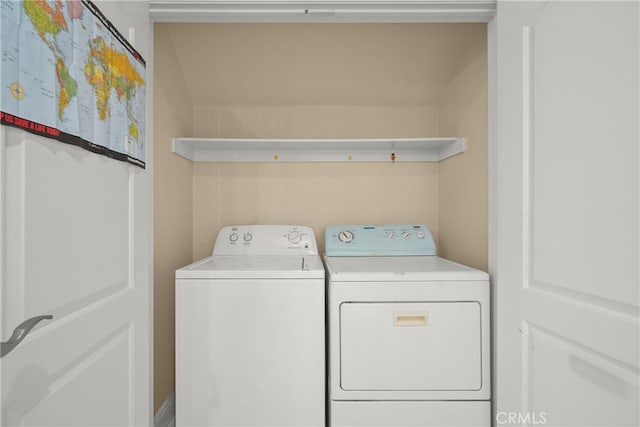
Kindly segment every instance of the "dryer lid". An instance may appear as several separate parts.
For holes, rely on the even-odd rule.
[[[402,256],[382,257],[378,256],[370,257],[337,257],[325,256],[327,272],[332,282],[393,281],[485,281],[489,279],[488,273],[435,256]]]

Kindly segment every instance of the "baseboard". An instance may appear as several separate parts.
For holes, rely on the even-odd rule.
[[[175,425],[175,393],[171,392],[167,398],[163,403],[157,412],[154,417],[154,427],[167,427]]]

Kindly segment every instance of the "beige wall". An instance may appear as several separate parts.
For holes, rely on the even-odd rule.
[[[325,225],[335,223],[426,223],[435,234],[440,254],[485,270],[487,262],[486,83],[486,27],[478,24],[416,25],[298,25],[156,24],[155,93],[155,239],[156,411],[174,386],[173,276],[175,268],[210,254],[218,230],[227,224],[284,223],[311,225],[323,251]],[[466,136],[468,152],[440,163],[192,163],[170,153],[171,136],[285,138],[346,138]]]
[[[189,72],[191,86],[207,86],[196,94],[193,137],[216,137],[299,138],[466,136],[468,152],[440,163],[398,164],[273,164],[251,165],[202,163],[194,165],[194,258],[209,254],[218,228],[235,223],[299,223],[313,226],[322,248],[324,227],[330,223],[403,222],[426,223],[434,234],[441,255],[487,270],[486,77],[486,27],[482,25],[381,25],[281,26],[252,25],[228,26],[172,27],[172,36],[187,46],[201,39],[213,54]],[[179,56],[190,64],[196,61],[193,52],[181,50]],[[205,84],[207,76],[218,76],[222,82]]]
[[[154,71],[154,262],[154,406],[156,411],[175,387],[174,374],[174,277],[175,269],[192,262],[192,228],[193,218],[192,175],[193,163],[173,154],[170,145],[171,138],[177,135],[189,135],[192,131],[193,109],[175,53],[167,32],[166,26],[158,24],[155,28]]]
[[[247,106],[194,106],[194,137],[314,138],[342,138],[413,137],[427,135],[435,135],[438,129],[438,104],[434,102],[429,104],[415,105],[325,105],[321,106],[305,105],[283,105],[277,106],[269,105]]]
[[[446,89],[440,112],[440,132],[442,136],[448,135],[465,136],[468,149],[460,155],[440,162],[439,187],[439,255],[446,258],[486,271],[488,267],[488,182],[487,127],[488,116],[487,103],[487,67],[486,32],[480,37],[474,38],[464,54],[459,72]]]
[[[427,223],[436,235],[438,231],[438,214],[436,201],[438,197],[438,165],[434,163],[390,163],[386,164],[346,163],[265,164],[231,164],[199,163],[194,165],[194,258],[209,255],[218,229],[223,226],[244,223],[285,223],[309,225],[313,227],[322,250],[324,227],[332,223],[363,223],[406,222]],[[437,133],[437,108],[429,106],[382,107],[372,106],[300,106],[266,107],[195,107],[194,134],[198,136],[240,137],[244,136],[296,138],[367,137],[433,135]]]
[[[324,228],[329,223],[426,223],[437,233],[438,228],[437,205],[434,201],[438,199],[438,168],[436,164],[405,163],[369,165],[365,164],[313,164],[196,164],[194,170],[194,254],[196,258],[210,254],[217,231],[221,226],[235,224],[274,223],[304,224],[313,227],[322,250],[324,246]]]

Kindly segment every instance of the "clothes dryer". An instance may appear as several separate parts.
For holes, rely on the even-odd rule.
[[[218,234],[212,255],[176,271],[176,426],[325,426],[325,291],[324,272],[313,231],[306,226],[226,226]]]
[[[423,225],[337,225],[327,227],[325,261],[328,285],[329,361],[329,413],[331,426],[490,426],[490,312],[489,279],[487,273],[452,262],[436,256],[436,248],[429,229]]]

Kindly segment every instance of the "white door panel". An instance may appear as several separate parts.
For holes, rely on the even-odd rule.
[[[0,339],[7,342],[17,324],[33,316],[51,314],[53,319],[40,322],[17,347],[1,359],[1,426],[50,426],[54,425],[101,426],[149,425],[151,421],[151,225],[151,143],[147,147],[147,170],[86,151],[77,147],[3,127],[0,144],[0,252],[1,292]],[[99,2],[98,6],[119,28],[126,37],[137,35],[136,46],[144,56],[149,56],[147,2]],[[147,99],[151,99],[151,77],[147,74]]]
[[[38,356],[8,360],[3,368],[12,374],[3,379],[6,385],[2,391],[6,395],[3,425],[103,425],[118,426],[133,425],[133,420],[130,416],[135,404],[130,391],[131,371],[133,367],[130,344],[130,328],[127,324],[96,342],[84,336],[78,337],[75,341],[83,341],[81,345],[66,346],[56,339],[69,337],[67,328],[48,333],[46,337],[39,335],[24,345],[19,354],[32,353]],[[78,352],[78,357],[70,361],[59,356],[44,364],[40,360],[43,354],[52,354],[51,348],[64,348],[66,352]],[[109,395],[108,402],[102,399]]]
[[[574,425],[582,426],[591,425],[603,426],[614,425],[637,426],[639,421],[638,412],[631,410],[638,405],[639,397],[638,378],[628,366],[624,366],[614,359],[595,352],[578,343],[570,341],[551,332],[531,325],[528,329],[529,358],[526,379],[529,411],[538,414],[545,413],[550,424],[563,426]]]
[[[639,173],[639,25],[639,2],[499,2],[497,20],[498,84],[497,233],[496,381],[496,421],[509,419],[500,413],[516,412],[526,419],[544,414],[547,425],[637,425],[639,421],[638,385],[639,353]]]
[[[546,8],[529,27],[530,101],[532,105],[530,120],[525,119],[525,132],[530,130],[529,153],[531,166],[529,181],[531,201],[531,286],[550,285],[626,304],[637,305],[639,294],[638,258],[638,130],[638,17],[631,7],[604,6],[595,2],[578,6],[558,2]]]
[[[52,141],[28,135],[14,129],[5,129],[5,208],[6,264],[4,270],[3,319],[3,340],[7,340],[15,326],[25,319],[40,314],[53,314],[54,320],[42,322],[9,354],[2,359],[3,425],[133,425],[148,416],[145,398],[149,399],[146,342],[148,346],[148,305],[139,305],[144,288],[134,280],[133,255],[134,206],[131,181],[137,176],[132,166]]]
[[[537,289],[529,289],[521,295],[528,301],[523,308],[522,317],[533,324],[582,344],[596,352],[610,356],[629,366],[637,366],[640,359],[638,341],[635,336],[638,332],[638,322],[637,318],[624,312],[617,312],[613,309],[608,307],[600,307],[592,302],[577,299],[572,296],[550,291],[544,291]]]
[[[128,182],[128,165],[118,162],[49,140],[29,136],[25,144],[16,130],[9,130],[6,148],[6,163],[17,169],[7,174],[6,202],[8,207],[7,241],[16,249],[7,253],[8,261],[4,280],[12,285],[8,287],[7,302],[11,307],[23,309],[9,311],[15,318],[6,318],[4,336],[10,335],[12,328],[26,318],[45,313],[53,314],[57,318],[71,313],[79,308],[126,287],[129,275],[128,237],[130,216]],[[84,157],[83,161],[72,160],[74,155]]]

